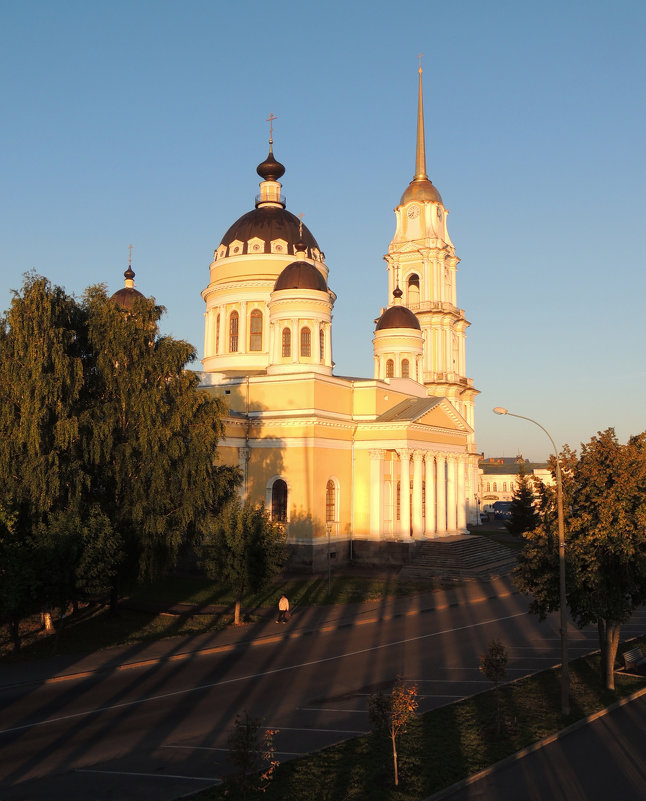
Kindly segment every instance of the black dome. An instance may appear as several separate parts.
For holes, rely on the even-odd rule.
[[[256,170],[259,176],[268,181],[278,181],[281,176],[285,173],[285,169],[284,165],[277,161],[274,157],[271,148],[267,159],[259,164]]]
[[[419,320],[413,312],[405,306],[400,305],[396,305],[390,307],[382,314],[377,323],[375,331],[386,329],[399,328],[405,328],[421,330]]]
[[[304,261],[295,261],[288,265],[283,269],[275,283],[274,290],[300,289],[315,290],[326,292],[327,288],[325,279],[316,267]]]
[[[136,299],[145,297],[143,294],[133,287],[124,287],[114,293],[110,299],[125,309],[132,309],[133,306]]]
[[[221,244],[228,246],[235,240],[243,242],[240,255],[248,253],[247,244],[248,240],[257,237],[264,241],[264,251],[253,251],[271,253],[271,240],[282,239],[287,242],[288,253],[295,253],[294,247],[301,238],[305,243],[312,258],[312,249],[320,250],[316,240],[306,226],[302,225],[302,235],[300,229],[301,225],[300,220],[286,209],[274,206],[261,206],[242,216],[230,227],[221,240]]]

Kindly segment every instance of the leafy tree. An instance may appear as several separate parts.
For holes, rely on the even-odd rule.
[[[89,401],[84,420],[85,452],[91,478],[91,500],[101,511],[123,543],[124,556],[119,565],[118,579],[150,580],[174,563],[184,543],[197,543],[208,528],[212,517],[232,492],[237,479],[237,470],[216,465],[215,458],[224,407],[221,401],[197,389],[198,376],[184,368],[197,357],[191,344],[159,335],[158,324],[164,309],[152,300],[137,297],[131,309],[122,308],[108,298],[103,287],[92,287],[85,293],[84,304],[88,320],[88,340],[91,356],[88,372]]]
[[[208,575],[230,589],[235,595],[234,624],[239,625],[241,618],[241,605],[244,594],[249,591],[256,592],[268,583],[281,569],[285,560],[285,536],[281,527],[270,519],[264,507],[241,502],[237,494],[225,507],[203,541],[201,562]]]
[[[215,458],[224,407],[220,401],[197,389],[198,377],[184,367],[196,357],[190,344],[159,335],[158,324],[163,308],[142,297],[128,310],[109,300],[103,287],[89,288],[81,304],[41,276],[29,274],[0,323],[0,504],[10,516],[0,530],[3,588],[12,587],[11,593],[1,590],[2,619],[10,624],[15,644],[19,644],[19,622],[37,600],[48,612],[55,605],[65,611],[69,602],[111,588],[114,602],[120,581],[151,578],[173,563],[183,543],[198,542],[223,502],[232,494],[238,477],[237,469],[216,465]]]
[[[524,460],[519,462],[517,485],[514,490],[510,508],[510,519],[504,522],[508,531],[515,536],[521,536],[524,532],[533,530],[539,524],[540,518],[535,503],[533,483],[527,472]]]
[[[25,277],[21,293],[15,291],[9,311],[3,316],[0,327],[0,362],[3,367],[0,377],[0,480],[2,505],[11,512],[12,521],[4,536],[4,583],[13,585],[15,594],[10,613],[14,644],[18,644],[19,620],[36,599],[46,607],[52,594],[48,589],[62,577],[50,569],[48,560],[64,561],[66,545],[53,538],[43,550],[40,539],[53,517],[79,513],[89,479],[83,465],[80,445],[81,417],[85,401],[84,366],[87,351],[84,335],[84,312],[72,298],[40,276],[30,274]]]
[[[508,659],[506,650],[504,645],[499,639],[495,639],[490,642],[486,653],[480,657],[480,664],[479,669],[487,679],[493,683],[496,700],[497,714],[497,720],[496,731],[498,736],[502,733],[502,711],[499,687],[500,683],[504,682],[506,677],[506,667]]]
[[[375,733],[379,736],[387,736],[390,740],[393,758],[394,780],[395,787],[399,785],[399,766],[397,745],[400,735],[404,733],[408,725],[413,718],[418,707],[418,688],[416,684],[407,686],[402,678],[398,676],[389,696],[385,696],[380,690],[369,698],[369,714]]]
[[[15,533],[15,516],[10,515],[0,505],[0,624],[8,626],[14,650],[19,650],[21,646],[20,623],[26,612],[35,611],[38,607],[38,579],[35,569],[33,548]]]
[[[263,728],[261,719],[251,718],[245,710],[244,716],[237,715],[234,722],[234,728],[228,740],[227,758],[233,767],[233,771],[228,781],[233,796],[246,801],[248,794],[266,790],[280,762],[275,758],[274,737],[279,731]]]
[[[601,678],[607,689],[614,689],[614,667],[621,626],[646,599],[646,433],[631,437],[625,445],[619,444],[613,428],[609,428],[583,445],[578,459],[567,449],[562,463],[566,533],[566,568],[567,600],[571,615],[578,627],[597,624],[601,654]],[[545,488],[542,500],[542,523],[533,531],[526,534],[526,545],[521,555],[517,575],[519,588],[534,595],[530,609],[542,617],[559,608],[558,581],[558,549],[554,495],[552,488]]]

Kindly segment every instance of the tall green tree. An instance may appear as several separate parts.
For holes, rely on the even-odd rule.
[[[12,612],[12,631],[17,634],[20,608],[28,609],[37,601],[47,608],[52,598],[51,586],[64,578],[50,570],[51,561],[64,562],[66,545],[54,537],[46,548],[39,547],[52,518],[78,514],[88,487],[88,476],[82,463],[80,421],[85,403],[84,365],[87,354],[84,312],[73,298],[41,276],[30,274],[25,277],[21,292],[14,292],[10,308],[1,319],[0,331],[0,500],[13,521],[3,536],[6,555],[4,581],[14,583],[17,599]],[[29,605],[23,595],[27,581],[31,583]],[[28,555],[29,569],[24,571],[19,565]]]
[[[646,600],[646,433],[631,437],[626,444],[620,444],[613,429],[609,428],[582,445],[578,460],[568,449],[563,462],[566,551],[567,604],[575,622],[580,628],[593,623],[597,626],[601,656],[601,678],[607,689],[614,689],[614,668],[621,627]],[[542,503],[542,523],[533,531],[526,534],[526,545],[520,557],[517,577],[520,588],[533,594],[531,609],[542,616],[559,608],[558,585],[558,550],[554,493],[546,488]]]
[[[525,462],[521,459],[518,469],[517,480],[510,507],[510,519],[504,522],[508,531],[515,536],[521,536],[524,532],[533,530],[541,520],[536,507],[536,501],[532,479],[528,476]]]
[[[165,309],[150,299],[138,297],[130,309],[114,304],[101,286],[88,289],[83,300],[87,316],[90,359],[88,367],[88,404],[84,419],[84,453],[91,476],[91,497],[123,543],[124,558],[118,569],[119,580],[149,580],[173,565],[184,543],[199,543],[221,505],[229,498],[238,479],[237,470],[216,464],[216,448],[222,432],[223,402],[197,389],[198,376],[185,367],[197,357],[191,344],[160,335],[158,324]]]
[[[224,508],[205,538],[202,547],[201,563],[207,574],[231,590],[235,597],[234,623],[238,625],[241,620],[241,607],[243,597],[247,591],[256,592],[264,586],[280,571],[285,561],[285,535],[281,526],[271,520],[264,506],[255,506],[247,502],[243,503],[236,495]]]

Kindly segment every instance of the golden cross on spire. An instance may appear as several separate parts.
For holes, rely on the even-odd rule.
[[[419,65],[419,71],[421,74],[422,70],[422,58],[423,54],[419,53],[418,55]]]
[[[270,122],[270,143],[273,142],[273,121],[278,118],[272,113],[270,113],[270,117],[266,118],[267,119],[265,120]]]
[[[132,257],[132,252],[133,246],[131,243],[128,247],[129,251],[129,267],[131,267]]]
[[[303,218],[304,214],[302,212],[298,214],[299,220],[299,236],[302,237]]]

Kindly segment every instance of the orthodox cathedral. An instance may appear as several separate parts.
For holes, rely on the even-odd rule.
[[[203,298],[206,305],[202,388],[224,399],[228,409],[219,450],[223,462],[238,465],[243,475],[242,496],[254,502],[263,501],[274,519],[285,525],[294,564],[320,569],[328,559],[407,562],[419,541],[464,533],[477,514],[478,462],[474,436],[474,385],[465,372],[465,333],[469,324],[457,303],[456,283],[458,259],[447,229],[447,212],[440,194],[426,174],[422,73],[420,67],[415,174],[395,209],[396,229],[385,258],[388,273],[387,304],[374,324],[374,374],[369,379],[334,375],[332,311],[336,297],[329,284],[330,276],[324,253],[312,232],[287,208],[280,181],[286,169],[274,156],[271,131],[268,156],[256,169],[261,179],[254,209],[241,216],[226,231],[214,253]]]

